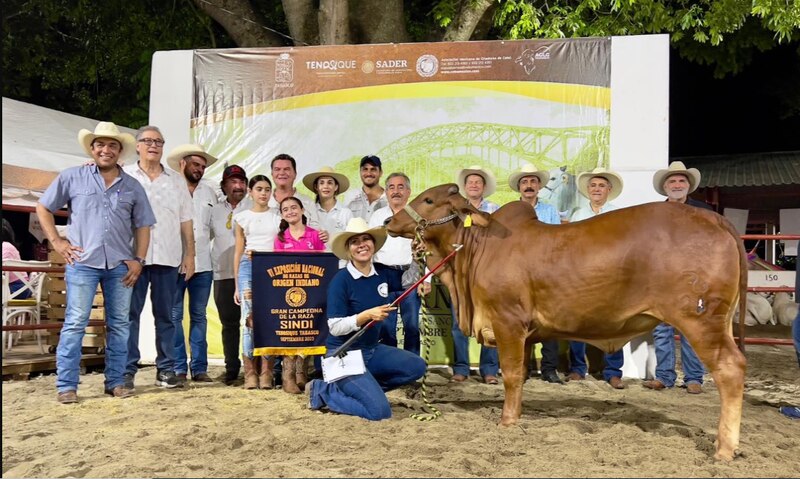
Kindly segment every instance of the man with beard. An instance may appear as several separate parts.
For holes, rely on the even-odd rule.
[[[387,273],[405,289],[411,286],[416,281],[415,274],[403,274],[413,267],[416,271],[416,266],[412,259],[412,239],[389,236],[382,248],[375,253],[374,261],[376,268],[388,269]],[[370,228],[384,225],[385,221],[406,206],[411,194],[410,179],[403,173],[396,172],[389,175],[386,181],[386,195],[388,199],[388,206],[378,209],[371,215],[369,223]],[[416,289],[400,303],[400,315],[403,321],[404,343],[404,349],[419,355],[420,351],[419,312],[421,301]],[[381,335],[381,342],[389,346],[397,346],[397,312],[391,312],[387,318],[383,321]]]
[[[362,188],[351,190],[345,195],[344,206],[350,209],[353,213],[354,217],[360,217],[368,222],[374,211],[386,207],[388,203],[386,197],[384,188],[380,186],[380,180],[382,173],[382,165],[379,157],[373,155],[363,156],[360,162],[360,176],[362,183]]]
[[[151,239],[145,260],[143,271],[134,288],[130,309],[130,333],[128,347],[128,358],[125,376],[125,387],[132,390],[140,356],[139,345],[140,316],[145,303],[148,287],[151,293],[152,312],[156,331],[156,387],[175,388],[181,385],[175,373],[175,327],[172,317],[172,312],[179,274],[184,274],[186,282],[193,276],[195,268],[195,244],[193,230],[193,206],[186,182],[179,173],[164,167],[161,163],[165,141],[159,129],[154,126],[145,126],[138,131],[136,137],[136,147],[139,157],[138,161],[123,168],[125,172],[134,177],[145,189],[157,221],[151,232]]]
[[[538,200],[538,194],[541,188],[549,179],[549,172],[545,170],[538,170],[533,164],[526,164],[509,176],[508,183],[512,190],[520,192],[521,196],[520,200],[530,204],[534,209],[538,219],[543,223],[556,225],[561,224],[560,217],[555,208]],[[557,373],[559,345],[557,340],[544,340],[542,344],[541,379],[547,382],[559,384],[564,384]]]
[[[222,327],[221,333],[225,365],[224,381],[226,385],[233,385],[238,377],[241,366],[239,355],[240,331],[240,306],[235,303],[233,298],[235,289],[234,266],[235,235],[232,220],[234,215],[251,207],[251,199],[246,197],[248,180],[244,169],[237,165],[229,165],[224,170],[220,186],[225,196],[225,200],[215,205],[211,211],[211,237],[213,241],[211,248],[211,256],[213,268],[214,299]]]
[[[687,169],[681,161],[676,161],[671,163],[667,169],[658,170],[654,176],[653,183],[654,189],[662,195],[667,196],[667,202],[683,203],[692,206],[712,210],[710,206],[703,202],[692,199],[687,196],[699,187],[701,176],[699,170],[693,168]],[[675,369],[676,363],[675,352],[674,327],[665,323],[661,323],[653,330],[656,358],[656,364],[655,379],[643,382],[645,387],[655,390],[660,390],[673,387],[677,378]],[[704,366],[683,334],[681,334],[681,362],[684,375],[683,381],[688,393],[693,394],[698,394],[702,393]]]
[[[179,274],[172,312],[172,319],[175,325],[175,372],[180,383],[185,383],[187,379],[187,372],[191,370],[191,379],[196,382],[213,382],[207,373],[208,367],[207,353],[208,345],[206,336],[207,328],[206,310],[211,289],[213,275],[210,248],[210,226],[211,212],[218,200],[213,187],[202,180],[205,170],[217,161],[215,157],[207,153],[202,146],[195,144],[184,144],[173,149],[168,156],[167,163],[175,171],[183,173],[191,196],[194,210],[193,230],[195,241],[195,274],[188,280],[184,274]],[[183,327],[184,307],[184,297],[187,290],[189,297],[189,342],[191,350],[191,363],[187,369],[187,350]]]

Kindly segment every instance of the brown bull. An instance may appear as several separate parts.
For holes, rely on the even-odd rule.
[[[422,193],[387,224],[389,234],[411,238],[422,228],[431,266],[451,251],[455,243],[465,246],[439,274],[450,293],[462,332],[476,336],[481,343],[497,347],[504,378],[505,397],[501,425],[513,425],[521,415],[522,389],[533,344],[543,339],[562,338],[588,342],[609,353],[617,350],[634,337],[650,331],[662,320],[682,331],[713,376],[722,400],[716,457],[731,460],[738,446],[746,360],[732,338],[732,319],[739,297],[744,302],[747,278],[745,250],[735,230],[725,218],[707,210],[674,203],[653,203],[613,211],[585,221],[563,225],[549,225],[539,222],[531,205],[521,202],[509,203],[490,216],[469,206],[455,184],[437,186]],[[467,215],[471,216],[472,227],[463,226]]]

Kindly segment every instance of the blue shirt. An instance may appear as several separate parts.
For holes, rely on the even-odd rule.
[[[68,239],[70,243],[83,249],[77,262],[83,265],[100,269],[113,269],[123,261],[134,258],[133,245],[134,229],[155,224],[155,217],[143,188],[139,182],[118,168],[119,175],[110,187],[105,188],[105,182],[96,165],[74,167],[63,170],[45,192],[38,202],[53,213],[66,204],[70,210],[68,233]]]
[[[482,200],[477,210],[490,214],[495,212],[499,209],[498,205],[494,203],[482,198]]]
[[[538,220],[544,223],[557,225],[561,224],[560,217],[555,207],[551,205],[544,203],[540,200],[538,200],[534,208],[537,216]]]
[[[402,286],[388,274],[386,269],[374,267],[368,276],[364,276],[348,263],[348,267],[340,269],[329,285],[327,300],[327,318],[347,318],[374,307],[390,303],[398,296],[397,292],[402,290]],[[377,345],[380,335],[381,323],[374,325],[356,341],[351,349],[373,348]],[[349,339],[355,331],[339,336],[329,334],[326,343],[328,350],[333,351]]]

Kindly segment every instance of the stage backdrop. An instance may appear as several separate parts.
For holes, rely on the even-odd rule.
[[[159,52],[154,56],[151,98],[151,122],[161,126],[170,145],[195,141],[223,160],[206,170],[206,177],[218,182],[225,164],[241,164],[249,174],[269,174],[269,162],[277,153],[289,153],[298,160],[298,181],[307,174],[326,164],[350,177],[352,186],[359,187],[358,160],[367,153],[381,156],[385,175],[400,170],[411,176],[412,196],[431,186],[454,181],[456,170],[477,163],[489,169],[498,177],[498,191],[489,199],[501,204],[517,198],[505,181],[510,173],[528,161],[552,173],[540,196],[566,217],[585,200],[575,192],[575,175],[599,166],[620,170],[627,186],[616,203],[623,206],[657,198],[649,184],[653,172],[667,163],[668,37],[657,36],[544,40],[332,46]],[[209,325],[210,353],[219,352],[218,328]],[[434,362],[450,363],[449,353],[435,354]],[[437,317],[438,329],[448,329],[449,317]]]

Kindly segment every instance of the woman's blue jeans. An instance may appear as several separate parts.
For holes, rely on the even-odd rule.
[[[242,256],[239,267],[238,283],[241,313],[241,324],[245,326],[247,317],[252,313],[252,299],[244,299],[244,295],[245,291],[252,291],[252,262],[248,255],[246,254]],[[253,332],[251,327],[243,326],[242,342],[242,346],[243,355],[249,358],[253,358],[254,346]]]

